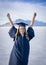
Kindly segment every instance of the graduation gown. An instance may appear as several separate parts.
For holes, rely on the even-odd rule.
[[[16,40],[15,34],[17,30],[14,26],[9,30],[9,33],[10,37],[14,39],[15,37],[14,44],[13,49],[12,49],[9,61],[9,65],[27,65],[28,63],[29,50],[30,46],[29,48],[29,42],[34,36],[34,32],[33,28],[29,27],[28,27],[27,31],[28,33],[29,39],[26,38],[24,34],[23,38],[21,35],[18,35],[18,38]]]

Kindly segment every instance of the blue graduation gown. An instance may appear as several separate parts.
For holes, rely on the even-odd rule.
[[[17,39],[14,40],[14,44],[13,48],[11,52],[9,63],[9,65],[27,65],[28,63],[29,50],[30,46],[29,48],[29,42],[34,36],[34,31],[30,26],[27,31],[28,32],[29,40],[25,37],[25,34],[23,37],[19,34]],[[14,39],[15,38],[15,34],[17,30],[14,26],[9,30],[9,33],[10,37]]]

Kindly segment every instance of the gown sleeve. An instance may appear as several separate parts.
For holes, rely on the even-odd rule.
[[[29,41],[35,36],[34,31],[32,27],[29,27],[27,31],[29,39]]]
[[[15,37],[15,34],[17,30],[14,26],[12,26],[9,31],[10,32],[8,32],[10,37],[13,38]]]

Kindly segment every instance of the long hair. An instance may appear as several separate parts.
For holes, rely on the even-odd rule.
[[[20,34],[19,29],[18,27],[16,34],[15,35],[17,39],[19,34]],[[24,34],[27,39],[29,39],[28,34],[26,31],[26,28]]]

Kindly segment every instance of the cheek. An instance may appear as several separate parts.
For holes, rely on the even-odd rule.
[[[24,30],[19,30],[20,33],[24,33],[26,31]]]

